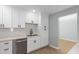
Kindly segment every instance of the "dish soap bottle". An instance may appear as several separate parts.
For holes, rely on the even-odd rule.
[[[33,33],[33,29],[30,29],[30,35],[34,34]]]

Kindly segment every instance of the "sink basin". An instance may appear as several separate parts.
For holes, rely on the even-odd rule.
[[[38,34],[33,34],[31,35],[26,35],[29,36],[38,36]]]

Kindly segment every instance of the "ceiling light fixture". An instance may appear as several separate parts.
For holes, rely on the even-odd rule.
[[[33,12],[34,13],[37,11],[34,9]]]

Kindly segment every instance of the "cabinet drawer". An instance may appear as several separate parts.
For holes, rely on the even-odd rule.
[[[3,52],[1,48],[0,49],[0,54],[4,53]]]
[[[0,42],[0,54],[11,54],[12,52],[12,41],[4,41]]]
[[[2,41],[1,43],[0,41],[0,45],[4,46],[8,45],[11,45],[12,43],[12,41]]]
[[[12,48],[9,47],[5,48],[4,47],[0,49],[0,54],[12,54]]]
[[[10,48],[6,48],[2,49],[2,54],[12,54],[12,49]]]

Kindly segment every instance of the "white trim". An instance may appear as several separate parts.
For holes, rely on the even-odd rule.
[[[60,49],[61,48],[51,45],[48,46],[56,49]]]
[[[65,40],[74,42],[78,42],[78,40],[66,39],[58,39],[61,40]]]

